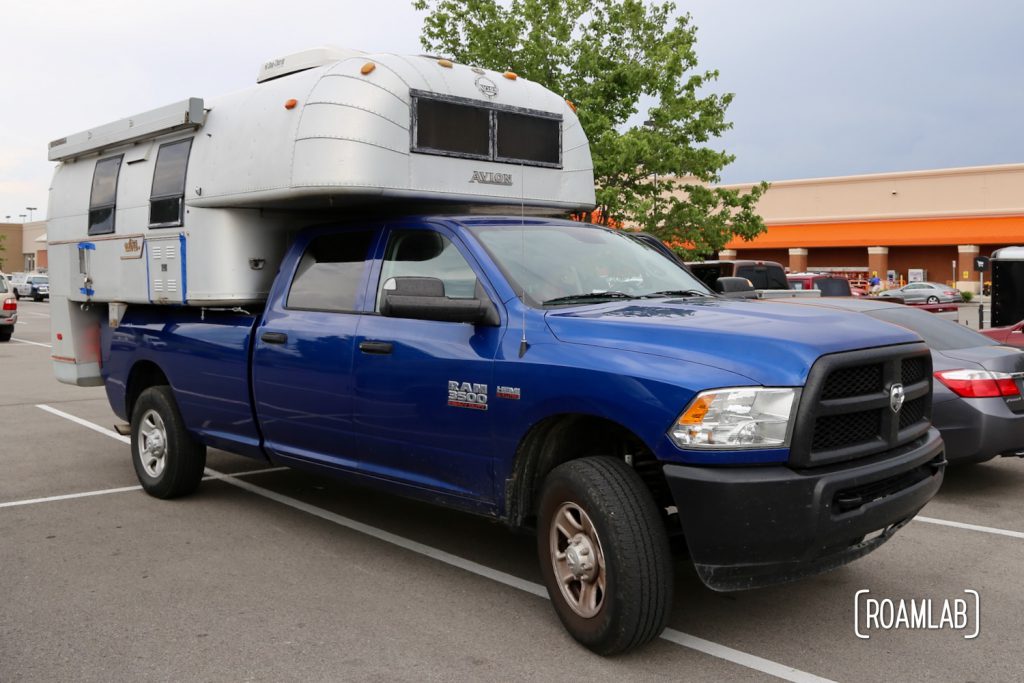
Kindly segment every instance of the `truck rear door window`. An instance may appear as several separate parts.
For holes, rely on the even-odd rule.
[[[187,166],[192,138],[162,145],[159,150],[155,166],[150,203],[150,227],[175,227],[183,224],[183,201]]]
[[[371,229],[318,237],[313,239],[306,249],[295,273],[288,296],[286,306],[290,309],[298,309],[343,312],[355,312],[359,290],[366,264],[366,260],[374,233]]]
[[[97,161],[94,171],[90,197],[88,235],[99,235],[113,233],[115,228],[114,224],[116,204],[116,194],[120,167],[123,159],[123,154]]]
[[[781,268],[776,266],[754,265],[750,266],[739,266],[736,270],[736,276],[745,278],[751,281],[755,289],[790,289],[789,284],[784,272]]]

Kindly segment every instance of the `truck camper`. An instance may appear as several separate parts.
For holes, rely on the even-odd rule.
[[[50,193],[48,229],[53,297],[55,371],[60,380],[81,386],[102,383],[92,329],[108,317],[116,321],[127,305],[242,306],[264,302],[291,236],[299,228],[372,209],[427,203],[481,207],[513,206],[515,212],[564,213],[593,206],[594,190],[589,146],[570,102],[511,72],[499,73],[431,57],[365,53],[335,48],[320,48],[268,61],[259,71],[256,86],[213,100],[192,98],[56,140],[49,144],[49,159],[58,162]]]
[[[661,246],[617,230],[547,216],[588,208],[595,202],[589,146],[570,102],[523,78],[437,59],[322,49],[265,63],[255,87],[211,102],[195,98],[52,142],[49,154],[58,164],[50,196],[52,335],[57,378],[78,385],[103,384],[121,433],[131,433],[131,461],[144,491],[158,498],[184,497],[200,486],[209,446],[481,515],[535,535],[541,574],[557,615],[574,639],[604,656],[626,652],[657,638],[670,619],[674,581],[670,536],[681,536],[699,578],[710,590],[733,591],[790,581],[849,563],[886,543],[939,490],[945,465],[943,442],[931,423],[932,359],[924,342],[908,330],[848,312],[718,296]]]

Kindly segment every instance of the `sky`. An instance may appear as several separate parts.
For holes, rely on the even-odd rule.
[[[712,145],[737,156],[721,177],[727,183],[1024,162],[1024,38],[1024,4],[1016,0],[771,0],[679,0],[679,12],[689,12],[698,29],[697,52],[702,68],[721,72],[713,91],[736,93],[727,115],[735,127]],[[174,0],[5,0],[0,11],[0,147],[0,221],[19,221],[22,214],[44,219],[52,163],[45,159],[48,141],[193,96],[209,98],[253,85],[258,67],[269,58],[321,45],[418,54],[422,15],[413,10],[411,0]]]

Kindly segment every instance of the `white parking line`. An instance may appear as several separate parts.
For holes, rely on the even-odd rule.
[[[121,487],[45,497],[32,499],[17,500],[0,503],[0,508],[16,507],[44,503],[68,500],[133,491],[137,491],[143,488],[139,485]],[[203,478],[204,481],[215,480],[223,480],[233,477],[243,477],[287,470],[287,467],[274,467],[255,470],[251,470],[230,474],[213,473]]]
[[[238,479],[233,475],[226,474],[207,468],[206,472],[209,476],[252,493],[357,532],[536,596],[548,599],[547,591],[542,585],[522,579],[513,575],[343,516],[302,501]],[[834,683],[829,680],[815,675],[673,629],[666,629],[661,637],[668,641],[741,666],[796,683]],[[44,404],[36,407],[121,441],[128,439],[112,431]]]
[[[915,521],[981,532],[1021,539],[1024,539],[1024,532],[1015,531],[985,526],[964,523],[922,516],[918,516],[913,519]]]
[[[11,340],[12,341],[24,344],[36,346],[48,348],[52,348],[51,344],[46,344],[12,337]]]

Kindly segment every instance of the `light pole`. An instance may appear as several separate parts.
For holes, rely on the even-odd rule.
[[[655,169],[654,176],[654,189],[655,191],[653,199],[652,212],[652,220],[656,220],[658,204],[658,174]],[[652,132],[656,130],[656,124],[654,120],[649,119],[644,121],[643,126],[651,130]]]
[[[25,218],[28,216],[25,214],[19,214],[20,219],[21,218],[23,224],[25,222]]]
[[[26,207],[26,209],[29,213],[29,222],[32,222],[32,213],[36,210],[38,210],[37,207]]]

